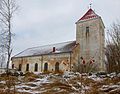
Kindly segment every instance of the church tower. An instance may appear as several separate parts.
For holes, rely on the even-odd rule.
[[[79,57],[80,63],[81,61],[81,64],[84,59],[84,63],[89,65],[89,63],[92,64],[90,63],[94,64],[94,67],[96,67],[97,72],[98,71],[105,71],[105,54],[104,50],[105,38],[104,29],[105,27],[102,20],[100,16],[99,16],[90,8],[85,14],[85,15],[76,22],[76,42],[80,44],[80,48]]]

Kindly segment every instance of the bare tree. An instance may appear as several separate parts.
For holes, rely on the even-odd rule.
[[[108,35],[107,44],[106,51],[107,63],[107,67],[109,72],[118,72],[116,73],[120,72],[120,24],[118,21],[117,23],[113,23],[111,27],[108,31]]]
[[[7,54],[7,72],[9,68],[9,65],[11,57],[12,49],[11,44],[12,40],[11,42],[12,38],[12,19],[14,15],[14,14],[18,7],[16,3],[16,0],[0,0],[0,23],[2,32],[1,35],[3,36],[4,42],[2,45],[4,45],[4,46],[6,49],[5,50]]]
[[[5,40],[3,35],[4,35],[2,30],[0,30],[0,66],[1,68],[5,67],[5,58],[6,54],[5,47]],[[0,29],[2,28],[1,26]]]

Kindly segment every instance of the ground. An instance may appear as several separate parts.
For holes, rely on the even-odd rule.
[[[114,73],[105,75],[98,75],[94,74],[90,75],[84,73],[84,74],[70,72],[71,73],[57,74],[51,74],[33,73],[28,73],[24,76],[14,77],[16,76],[9,76],[9,78],[7,77],[2,75],[0,78],[0,94],[119,94],[120,90],[120,74],[116,75]],[[10,93],[5,93],[8,92]],[[9,79],[9,82],[8,80]]]

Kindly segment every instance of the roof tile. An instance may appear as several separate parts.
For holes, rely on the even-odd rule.
[[[100,17],[90,8],[85,14],[83,17],[78,20],[78,21],[87,20],[93,18],[95,18]]]

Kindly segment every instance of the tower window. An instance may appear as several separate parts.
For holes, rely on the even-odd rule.
[[[86,39],[89,35],[89,27],[86,27]]]
[[[89,27],[86,27],[86,32],[89,32]]]

